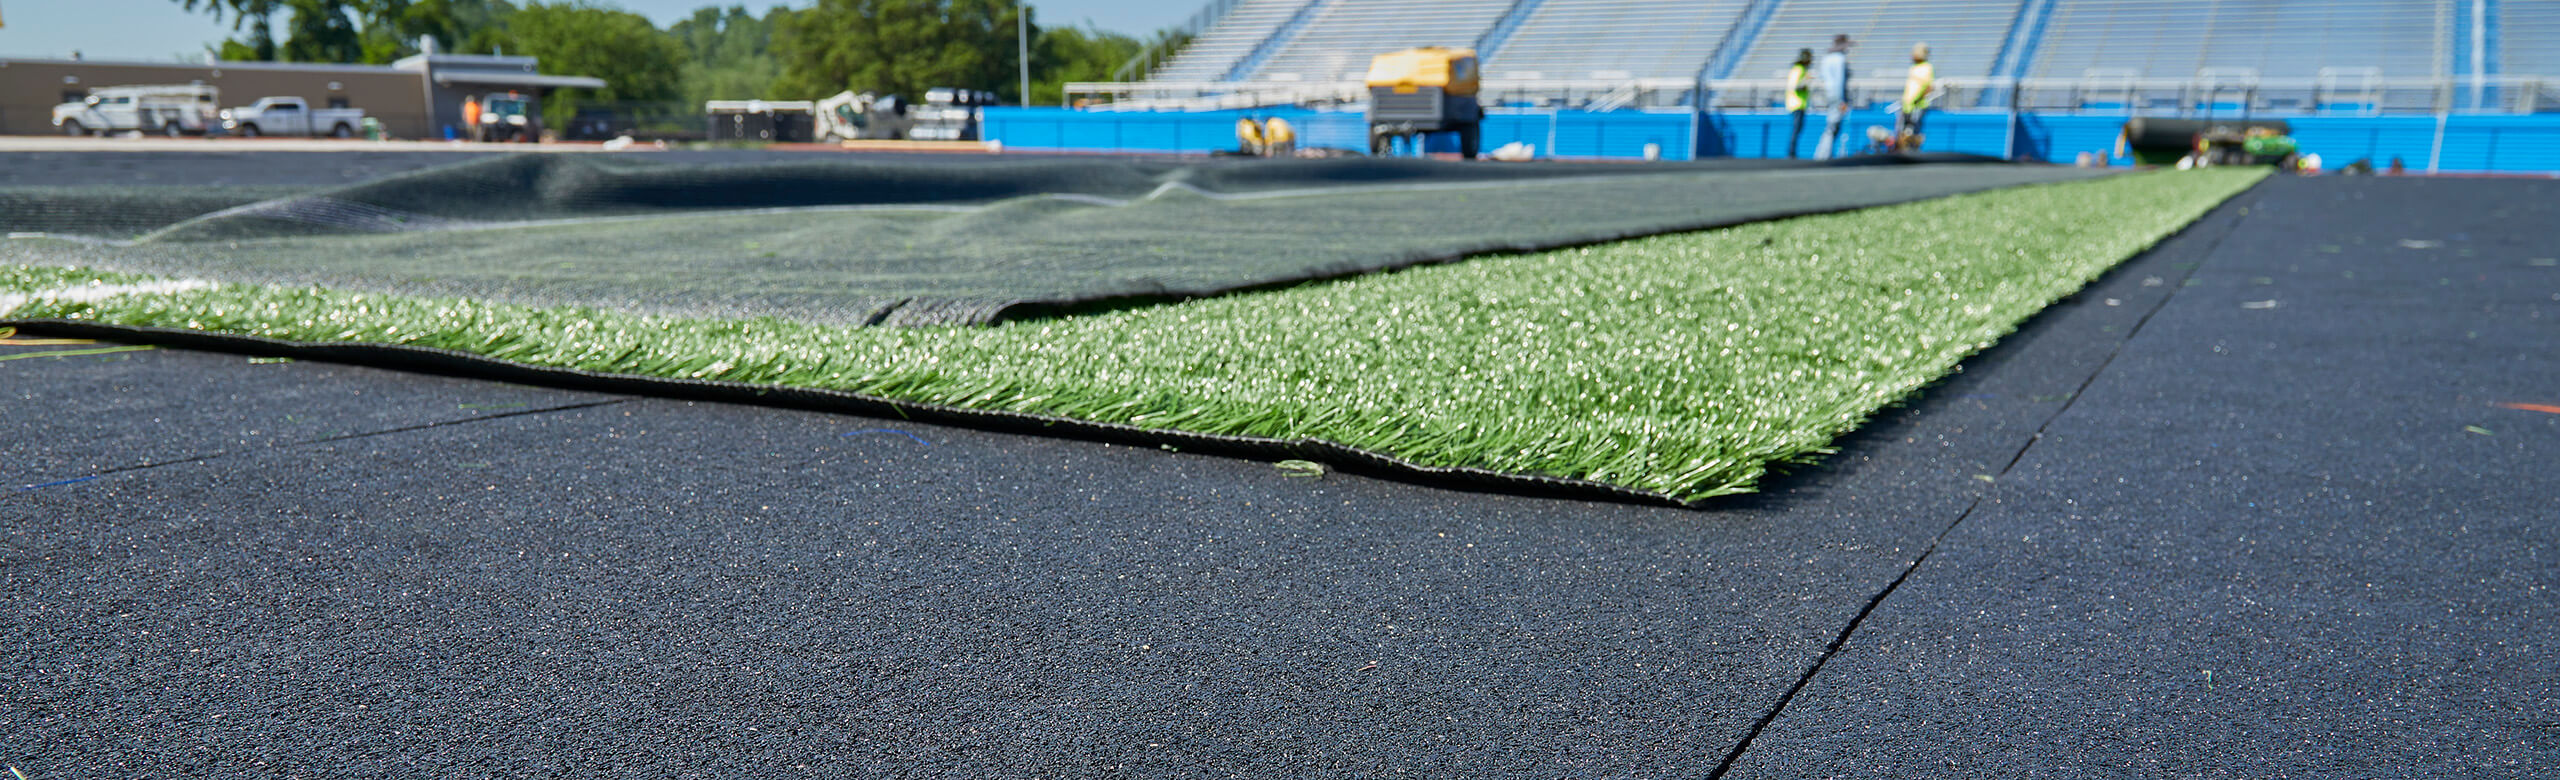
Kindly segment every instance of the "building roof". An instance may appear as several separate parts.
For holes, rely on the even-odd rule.
[[[546,88],[604,88],[607,82],[595,77],[547,75],[525,72],[479,70],[452,70],[438,69],[433,72],[432,78],[438,85],[481,85]]]

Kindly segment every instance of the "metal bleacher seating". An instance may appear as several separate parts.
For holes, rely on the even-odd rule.
[[[2438,97],[2433,87],[2393,91],[2391,81],[2444,77],[2450,5],[2444,0],[2339,0],[2279,3],[2262,0],[2058,0],[2044,31],[2040,51],[2027,77],[2054,81],[2077,78],[2094,85],[2063,105],[2131,107],[2137,110],[2263,111],[2424,109]]]
[[[2499,45],[2498,70],[2506,74],[2538,74],[2560,79],[2560,0],[2511,0],[2500,5],[2502,39]]]
[[[2560,107],[2560,0],[1213,0],[1200,36],[1140,84],[1080,84],[1080,89],[1120,106],[1234,107],[1273,104],[1347,104],[1366,99],[1358,83],[1371,56],[1417,45],[1482,47],[1487,85],[1504,105],[1607,109],[1706,104],[1710,109],[1763,110],[1777,105],[1786,68],[1798,49],[1824,50],[1836,33],[1852,36],[1853,103],[1873,105],[1897,95],[1913,43],[1930,44],[1946,110],[2010,107],[2041,111],[2409,113],[2484,110],[2533,113]]]
[[[1854,90],[1870,100],[1887,99],[1900,93],[1901,79],[1910,67],[1909,52],[1915,43],[1928,43],[1938,78],[1978,78],[1988,75],[2019,11],[2019,2],[1985,2],[1977,0],[1790,0],[1779,7],[1729,76],[1739,79],[1781,78],[1800,48],[1822,53],[1836,34],[1848,34],[1854,42],[1850,54]]]
[[[1420,46],[1471,47],[1514,6],[1514,0],[1333,0],[1316,11],[1314,17],[1276,52],[1246,77],[1255,81],[1325,81],[1363,78],[1370,59],[1379,53]]]
[[[1156,80],[1174,82],[1206,82],[1222,80],[1247,56],[1252,53],[1312,0],[1242,0],[1149,77]]]
[[[1597,76],[1692,79],[1728,32],[1745,3],[1741,0],[1548,0],[1536,8],[1484,66],[1489,77],[1579,79]]]
[[[2264,0],[2059,0],[2047,25],[2030,77],[2074,78],[2090,70],[2132,70],[2153,78],[2186,78],[2206,69],[2253,71],[2265,79],[2311,79],[2325,68],[2374,68],[2384,77],[2438,77],[2446,43],[2442,3],[2404,0],[2325,0],[2321,2],[2268,2]]]

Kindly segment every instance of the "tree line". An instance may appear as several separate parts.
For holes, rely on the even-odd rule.
[[[419,52],[421,39],[432,36],[444,53],[533,55],[544,73],[596,76],[609,85],[598,90],[563,90],[552,98],[553,110],[566,112],[583,103],[666,103],[693,107],[714,99],[815,99],[848,89],[918,98],[932,86],[991,91],[1009,102],[1056,105],[1065,82],[1105,80],[1148,47],[1179,45],[1178,32],[1167,30],[1148,40],[1092,29],[1042,27],[1030,16],[1031,100],[1023,102],[1017,80],[1017,16],[1035,11],[1016,0],[820,0],[805,10],[775,5],[756,15],[743,5],[704,7],[663,30],[642,15],[588,0],[171,0],[186,9],[230,20],[234,36],[210,48],[223,60],[384,64]]]

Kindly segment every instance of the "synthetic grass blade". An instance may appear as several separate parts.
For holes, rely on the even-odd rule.
[[[2041,309],[2256,182],[2262,171],[2220,171],[2111,177],[1547,253],[1501,257],[1135,310],[987,328],[891,329],[831,327],[784,321],[653,318],[580,308],[550,308],[244,285],[82,302],[36,296],[8,317],[186,329],[297,342],[407,345],[587,372],[841,391],[868,399],[1224,437],[1327,442],[1409,464],[1595,483],[1683,502],[1748,490],[1774,463],[1807,461],[1870,414],[1940,376]],[[77,281],[57,276],[30,290]]]

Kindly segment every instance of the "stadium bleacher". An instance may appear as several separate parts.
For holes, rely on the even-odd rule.
[[[1324,3],[1301,30],[1248,75],[1247,80],[1320,81],[1363,78],[1372,55],[1415,46],[1472,47],[1514,4],[1514,0],[1404,0],[1400,2],[1340,0]]]
[[[1500,48],[1489,53],[1484,67],[1488,77],[1575,79],[1599,77],[1640,78],[1693,78],[1727,33],[1745,4],[1742,0],[1548,0],[1538,5]]]
[[[1195,38],[1151,77],[1157,81],[1202,82],[1224,80],[1234,68],[1313,0],[1242,0],[1214,24]]]
[[[2540,74],[2560,81],[2560,0],[2508,0],[2498,6],[2500,34],[2495,61],[2499,74]]]
[[[1215,0],[1196,17],[1200,37],[1148,80],[1069,83],[1079,116],[1024,114],[1017,131],[1031,148],[1085,148],[1104,139],[1115,149],[1203,151],[1224,142],[1235,117],[1288,111],[1310,147],[1365,149],[1365,63],[1375,55],[1419,45],[1472,46],[1482,53],[1488,137],[1559,156],[1680,158],[1785,154],[1790,126],[1781,111],[1784,71],[1798,49],[1822,50],[1838,33],[1853,37],[1853,123],[1877,128],[1893,121],[1883,107],[1899,94],[1913,43],[1930,44],[1942,92],[1924,149],[2063,161],[2105,158],[2126,117],[2283,117],[2321,154],[2347,161],[2405,159],[2424,170],[2560,172],[2560,0],[1383,0]]]
[[[1740,79],[1781,78],[1799,49],[1826,50],[1835,34],[1848,34],[1854,43],[1850,53],[1851,70],[1866,87],[1899,86],[1899,80],[1910,67],[1909,52],[1915,43],[1928,43],[1939,78],[1987,76],[2020,9],[2019,2],[1951,2],[1947,0],[1792,0],[1781,4],[1729,77]]]
[[[2439,109],[2535,112],[2560,106],[2560,80],[2536,74],[2560,74],[2560,0],[1651,0],[1220,0],[1234,4],[1150,79],[1173,104],[1236,109],[1251,105],[1353,101],[1368,58],[1387,51],[1427,45],[1480,47],[1487,79],[1514,105],[1609,108],[1697,104],[1699,85],[1725,110],[1774,106],[1777,82],[1798,49],[1823,50],[1837,33],[1854,38],[1855,102],[1873,104],[1897,92],[1912,44],[1929,43],[1948,109],[2015,105],[2032,110],[2208,111],[2240,108],[2261,112],[2414,113]],[[1138,96],[1143,90],[1105,88],[1088,94]]]
[[[2268,79],[2315,79],[2324,68],[2373,68],[2384,78],[2442,76],[2447,35],[2444,3],[2402,0],[2326,0],[2322,2],[2268,2],[2264,0],[2059,0],[2047,25],[2030,77],[2077,78],[2092,70],[2111,72],[2128,71],[2152,78],[2185,78],[2208,68],[2228,72],[2249,71]]]

